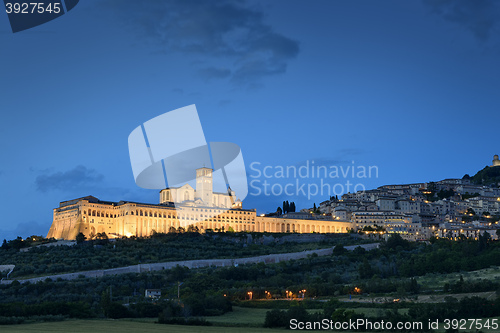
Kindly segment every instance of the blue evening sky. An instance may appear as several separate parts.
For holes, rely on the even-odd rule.
[[[274,211],[285,199],[295,201],[298,209],[309,207],[327,199],[329,195],[255,195],[265,179],[278,190],[288,184],[319,184],[321,179],[255,177],[266,167],[298,167],[313,163],[328,167],[377,166],[379,177],[347,179],[325,178],[323,182],[331,184],[360,183],[368,189],[387,184],[431,181],[473,174],[491,162],[493,154],[500,154],[498,127],[500,98],[500,3],[493,1],[431,1],[337,1],[325,0],[221,1],[85,0],[60,18],[32,29],[12,34],[6,14],[0,14],[0,108],[2,124],[0,132],[0,204],[2,215],[0,222],[0,239],[48,233],[52,218],[52,210],[62,201],[88,195],[111,201],[127,200],[158,203],[158,191],[138,188],[134,182],[128,152],[127,139],[130,132],[145,121],[179,107],[196,104],[207,141],[233,142],[241,147],[250,182],[256,180],[243,204],[247,208],[257,208],[258,213]]]

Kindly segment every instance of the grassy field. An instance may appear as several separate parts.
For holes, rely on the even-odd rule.
[[[119,331],[120,333],[127,332],[164,332],[166,331],[175,333],[194,332],[241,332],[241,327],[245,327],[245,332],[259,332],[276,331],[261,328],[265,319],[266,313],[269,309],[244,308],[234,306],[233,311],[220,316],[204,318],[215,326],[193,326],[171,325],[155,324],[156,319],[147,318],[135,319],[111,320],[71,320],[60,322],[44,323],[26,324],[7,326],[0,326],[0,332],[66,332],[85,333],[112,332]]]
[[[416,278],[418,283],[430,289],[442,289],[445,283],[456,283],[460,278],[460,276],[463,276],[464,280],[472,280],[470,281],[481,279],[496,280],[500,280],[500,267],[490,267],[490,268],[467,272],[463,272],[446,274],[438,274],[434,273],[419,277]]]
[[[347,309],[347,310],[356,312],[357,313],[363,314],[368,317],[380,317],[387,311],[389,311],[389,309],[362,307],[358,308],[353,308]],[[402,309],[398,309],[398,312],[402,314],[407,314],[408,312],[408,308],[400,308]]]
[[[134,333],[139,332],[150,333],[163,332],[176,333],[199,332],[214,332],[241,333],[242,327],[194,326],[168,325],[157,324],[153,323],[124,320],[69,320],[67,321],[46,323],[26,324],[18,325],[0,326],[1,333],[54,332],[58,332],[65,333],[69,332],[76,333],[92,333],[107,332]],[[245,327],[244,331],[249,333],[266,332],[276,332],[276,329],[270,329]]]
[[[406,297],[401,297],[400,300],[405,302],[420,303],[443,303],[446,301],[446,297],[452,297],[460,300],[466,297],[473,297],[475,296],[484,298],[490,300],[494,300],[497,296],[495,291],[488,292],[483,292],[461,293],[453,294],[455,293],[437,294],[424,294],[414,295]],[[349,302],[366,303],[367,305],[372,304],[392,303],[394,299],[394,296],[376,296],[372,297],[368,296],[357,296],[350,299],[347,297],[341,297],[337,298],[342,302],[349,303]],[[371,313],[364,313],[368,315],[374,315],[370,312]]]
[[[206,332],[239,333],[243,330],[250,333],[265,332],[276,332],[283,331],[283,329],[267,329],[255,326],[262,325],[267,309],[257,309],[234,307],[234,311],[225,315],[216,317],[206,317],[215,326],[195,326],[167,325],[157,324],[151,319],[97,320],[70,320],[59,322],[12,325],[0,326],[0,332],[4,333],[45,332],[60,332],[89,333],[112,332],[129,333],[141,332],[150,333],[163,332],[176,333],[199,332]],[[381,309],[367,308],[355,308],[354,311],[371,315]],[[445,332],[442,321],[437,332]],[[498,332],[498,330],[485,330],[485,332]],[[308,310],[311,312],[319,310]]]
[[[233,311],[225,314],[221,316],[211,317],[205,317],[206,320],[216,325],[226,326],[233,325],[238,325],[248,327],[262,327],[265,319],[266,313],[270,309],[245,308],[233,306]]]

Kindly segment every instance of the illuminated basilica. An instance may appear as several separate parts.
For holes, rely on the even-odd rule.
[[[257,216],[255,209],[243,209],[241,201],[236,198],[233,191],[229,188],[227,193],[213,192],[212,177],[212,169],[206,168],[196,169],[196,190],[188,184],[176,188],[172,187],[160,191],[160,204],[150,204],[126,201],[113,202],[107,201],[102,201],[95,197],[89,196],[62,202],[53,212],[53,221],[47,237],[50,238],[74,240],[81,231],[89,240],[99,233],[105,232],[110,238],[137,236],[150,236],[153,232],[164,233],[182,228],[196,227],[201,233],[207,230],[220,231],[232,231],[300,233],[345,233],[352,227],[349,221],[306,219],[295,219],[276,217]]]

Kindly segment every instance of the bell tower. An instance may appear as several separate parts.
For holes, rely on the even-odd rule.
[[[204,167],[196,170],[196,193],[195,198],[198,198],[202,200],[206,206],[211,206],[213,201],[213,181],[212,177],[213,169]]]

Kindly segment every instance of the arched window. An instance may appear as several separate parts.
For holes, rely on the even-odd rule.
[[[189,195],[188,191],[185,191],[184,196],[184,201],[189,200]]]

